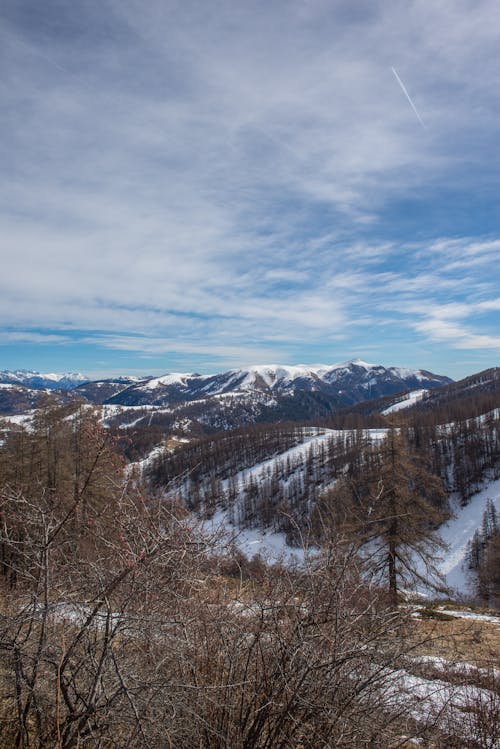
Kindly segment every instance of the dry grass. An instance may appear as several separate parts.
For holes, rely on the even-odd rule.
[[[427,655],[438,656],[451,661],[463,661],[480,667],[494,666],[500,668],[500,625],[492,622],[462,619],[457,618],[447,621],[442,621],[438,619],[414,619],[414,630],[412,634],[414,641],[420,643],[415,650],[415,655]]]

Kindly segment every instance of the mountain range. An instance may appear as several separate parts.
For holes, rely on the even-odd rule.
[[[414,370],[368,364],[360,360],[327,366],[312,367],[303,365],[290,366],[274,365],[255,366],[248,369],[235,369],[211,375],[172,373],[126,385],[107,401],[123,405],[149,405],[164,406],[185,401],[193,401],[217,396],[224,397],[231,394],[243,397],[247,394],[265,394],[271,397],[289,396],[298,392],[315,394],[333,398],[337,405],[347,405],[378,396],[396,392],[413,387],[434,388],[451,382],[450,378],[437,375],[424,370]],[[89,392],[89,385],[78,388],[82,392]]]
[[[202,375],[195,373],[170,373],[157,377],[142,378],[131,376],[94,380],[80,373],[41,373],[25,369],[13,371],[6,370],[0,371],[0,384],[26,387],[36,390],[78,390],[80,395],[91,401],[100,402],[111,401],[125,405],[160,405],[233,392],[280,392],[298,390],[340,395],[352,402],[393,392],[409,387],[435,387],[452,382],[450,378],[427,371],[370,364],[357,359],[345,363],[314,367],[303,365],[288,366],[278,365],[255,366],[248,369],[235,369],[215,374]]]
[[[410,387],[434,388],[453,381],[448,377],[434,374],[429,371],[369,364],[359,359],[338,364],[312,367],[305,365],[267,365],[255,366],[248,369],[235,369],[215,374],[202,375],[195,373],[170,373],[157,377],[142,378],[130,376],[94,380],[80,373],[41,373],[29,370],[0,371],[0,384],[21,386],[37,390],[41,389],[78,390],[79,395],[93,402],[113,402],[125,405],[160,405],[237,392],[262,392],[277,393],[297,390],[343,396],[342,400],[353,402],[394,392]]]
[[[23,370],[0,372],[0,413],[15,414],[36,406],[50,394],[64,402],[75,399],[108,407],[109,413],[120,414],[120,423],[127,422],[122,413],[132,408],[162,410],[165,427],[177,427],[182,420],[195,421],[209,429],[225,429],[254,422],[312,418],[365,401],[415,388],[428,390],[452,383],[450,378],[427,371],[370,364],[358,359],[337,364],[313,367],[305,365],[264,365],[243,369],[234,369],[215,374],[175,373],[142,378],[127,376],[93,380],[80,373],[46,374]]]
[[[13,371],[7,370],[0,371],[0,384],[10,384],[28,387],[34,389],[72,389],[91,379],[80,373],[71,372],[63,373],[42,373],[35,371],[23,369]]]

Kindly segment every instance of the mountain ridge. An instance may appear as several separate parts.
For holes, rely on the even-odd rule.
[[[196,418],[217,429],[228,416],[228,424],[235,425],[248,422],[326,415],[334,410],[378,397],[397,393],[412,388],[432,389],[452,382],[451,378],[420,369],[416,370],[399,367],[386,367],[357,359],[330,365],[259,365],[212,374],[182,373],[171,372],[163,375],[141,378],[129,376],[91,380],[80,374],[45,375],[28,371],[0,372],[0,385],[3,389],[3,399],[11,412],[23,388],[31,388],[33,401],[40,390],[49,390],[65,398],[71,396],[98,405],[168,408],[177,410],[185,408],[191,411],[196,407]]]
[[[432,388],[451,383],[451,378],[420,369],[416,370],[398,367],[386,367],[376,364],[368,364],[360,359],[337,364],[317,366],[301,365],[257,365],[244,369],[232,369],[220,373],[203,375],[186,373],[172,373],[133,383],[110,398],[108,402],[120,405],[165,405],[187,401],[195,401],[211,397],[229,394],[246,394],[291,395],[297,391],[326,396],[347,404],[373,397],[403,390],[414,386]]]

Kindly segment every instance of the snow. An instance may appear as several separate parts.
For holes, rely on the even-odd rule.
[[[387,415],[394,412],[413,406],[417,402],[423,398],[429,391],[425,389],[418,389],[411,392],[404,396],[404,399],[397,402],[382,411],[382,415]]]
[[[468,576],[463,567],[467,545],[477,528],[481,526],[482,517],[488,499],[492,499],[500,510],[500,479],[489,483],[482,490],[474,496],[466,507],[454,506],[454,517],[440,528],[439,534],[448,547],[437,565],[438,570],[443,574],[447,585],[460,594],[465,594],[468,589]],[[236,485],[241,486],[251,478],[257,481],[264,481],[272,471],[277,461],[287,462],[287,458],[305,460],[310,449],[314,449],[330,439],[343,436],[347,438],[352,432],[336,430],[316,429],[309,432],[303,442],[278,455],[266,460],[240,472],[235,477]],[[363,431],[366,439],[377,440],[385,439],[387,429],[371,429]],[[264,533],[257,543],[262,543],[270,535]],[[271,546],[274,550],[277,541],[273,540]]]
[[[207,384],[203,390],[212,395],[225,391],[232,386],[235,382],[239,382],[238,389],[245,391],[254,389],[259,379],[270,389],[280,386],[289,386],[299,379],[319,380],[329,384],[335,381],[341,372],[347,372],[355,367],[360,367],[369,372],[373,370],[385,370],[381,365],[370,364],[360,359],[353,360],[330,365],[288,365],[266,364],[252,366],[247,369],[234,369],[223,373],[204,375],[197,375],[190,373],[169,373],[162,376],[153,378],[142,385],[145,389],[152,390],[159,386],[178,385],[186,386],[186,379],[202,381],[207,380],[216,380]],[[403,378],[411,376],[422,379],[420,371],[401,368],[391,368],[389,371]],[[377,380],[372,380],[373,385]]]
[[[223,379],[221,384],[219,384],[213,389],[216,384],[221,382],[220,378],[216,375],[209,376],[212,378],[217,378],[215,384],[214,382],[210,382],[204,387],[200,389],[210,395],[217,395],[221,394],[226,390],[236,381],[241,377],[242,371],[240,370],[231,370],[228,374],[230,375],[228,379]],[[238,391],[230,391],[234,393]]]
[[[165,453],[168,449],[163,445],[156,445],[146,457],[140,460],[129,463],[125,468],[125,473],[128,479],[134,475],[141,477],[144,470],[152,464],[156,458]]]
[[[339,430],[316,428],[311,428],[309,433],[301,443],[279,454],[254,465],[251,468],[245,469],[236,474],[235,479],[235,483],[241,487],[250,479],[254,479],[258,482],[264,480],[273,470],[278,461],[286,463],[289,458],[292,463],[298,459],[305,461],[311,448],[314,449],[323,443],[326,443],[333,438],[343,437],[346,439],[354,433],[349,430]],[[380,440],[385,438],[388,429],[368,429],[363,431],[364,436],[368,439],[374,440]]]
[[[21,369],[13,371],[6,370],[0,371],[0,377],[4,377],[18,384],[25,384],[28,380],[33,379],[45,380],[56,384],[62,381],[70,382],[74,385],[90,381],[89,378],[81,373],[77,372],[51,373],[42,373],[35,371]]]
[[[500,478],[489,483],[477,494],[473,496],[467,506],[461,508],[456,502],[454,508],[454,517],[440,528],[439,534],[448,547],[445,557],[438,566],[441,573],[445,575],[447,586],[464,594],[469,588],[467,573],[464,567],[465,555],[468,541],[471,540],[476,529],[480,528],[483,514],[486,509],[487,500],[491,499],[497,508],[500,509]]]
[[[146,404],[142,405],[131,405],[109,404],[105,404],[101,406],[103,418],[110,418],[116,415],[120,415],[128,413],[141,412],[169,413],[171,409],[159,406]]]
[[[248,370],[244,379],[240,386],[242,388],[252,388],[255,386],[257,377],[261,378],[270,389],[278,384],[289,384],[297,379],[304,378],[314,379],[320,377],[322,373],[327,371],[327,367],[312,367],[305,365],[292,365],[288,366],[278,365],[257,365]],[[246,370],[239,370],[242,375]]]
[[[254,555],[258,554],[269,563],[272,564],[280,562],[287,565],[303,562],[307,552],[301,547],[292,547],[287,544],[285,534],[277,532],[255,528],[239,529],[229,522],[225,511],[220,509],[208,520],[204,520],[203,529],[210,534],[222,530],[224,535],[224,543],[233,544],[244,553],[247,558],[251,559]]]
[[[349,362],[344,363],[338,366],[348,366],[351,364],[362,367],[368,370],[371,369],[376,368],[379,366],[377,365],[371,364],[364,361],[358,358],[354,359]]]
[[[308,553],[314,552],[314,548],[306,548],[292,547],[287,544],[285,534],[261,528],[240,528],[229,522],[226,510],[218,509],[212,518],[206,522],[211,530],[223,527],[238,548],[249,558],[258,553],[271,563],[280,561],[285,564],[300,563]],[[288,459],[292,463],[299,461],[305,462],[310,450],[316,451],[321,445],[336,437],[342,437],[346,439],[354,433],[349,430],[336,430],[310,427],[306,434],[304,440],[299,444],[273,457],[256,464],[250,468],[238,472],[233,478],[233,482],[241,491],[246,483],[251,479],[259,483],[265,481],[272,472],[277,462],[287,463]],[[374,440],[385,439],[387,429],[371,429],[364,432],[366,438]],[[226,480],[221,483],[226,490],[230,480]]]
[[[476,715],[473,709],[480,705],[485,705],[487,710],[498,703],[498,696],[492,691],[473,686],[453,685],[445,681],[425,679],[403,670],[394,672],[394,678],[388,680],[387,689],[387,694],[394,699],[394,706],[400,705],[402,701],[406,702],[415,720],[427,723],[431,722],[447,731],[453,730],[453,734],[468,739],[477,738],[477,728],[476,721],[480,721],[481,715]],[[492,738],[491,749],[500,747],[500,737]]]
[[[494,667],[488,668],[482,668],[466,662],[458,661],[451,661],[441,657],[432,655],[422,655],[420,656],[414,656],[410,658],[412,663],[427,665],[432,666],[438,670],[445,672],[450,672],[458,675],[488,677],[492,676],[496,679],[500,679],[500,669]],[[499,617],[490,617],[496,619],[500,622]],[[450,611],[446,610],[446,613],[451,613]],[[455,612],[459,614],[464,612]]]
[[[498,616],[487,614],[481,614],[471,610],[463,610],[459,609],[457,610],[449,609],[446,607],[441,606],[436,609],[453,617],[488,622],[500,626],[500,617]]]
[[[32,410],[23,414],[15,415],[6,415],[0,417],[3,421],[8,423],[20,425],[20,426],[24,425],[28,426],[32,419],[36,411]]]
[[[236,484],[241,486],[251,478],[258,480],[263,480],[268,472],[272,471],[277,461],[281,460],[286,463],[287,459],[299,458],[305,462],[308,453],[311,448],[329,440],[337,433],[333,430],[324,430],[323,433],[310,435],[301,443],[276,456],[256,464],[250,468],[239,472],[236,476]]]
[[[400,378],[404,379],[412,377],[418,381],[422,381],[428,378],[423,374],[422,370],[416,370],[408,368],[402,367],[389,367],[388,371]]]
[[[187,378],[193,377],[193,375],[188,373],[168,373],[168,374],[149,380],[142,385],[142,387],[147,389],[152,390],[160,386],[175,385],[184,385]]]

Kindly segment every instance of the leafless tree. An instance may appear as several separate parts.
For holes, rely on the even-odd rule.
[[[46,468],[25,467],[4,466],[0,486],[1,537],[3,551],[2,602],[0,613],[0,746],[26,749],[99,747],[103,748],[256,749],[379,748],[403,746],[401,736],[413,730],[406,704],[396,697],[395,684],[402,657],[408,651],[407,618],[390,606],[376,584],[368,584],[356,547],[346,539],[332,537],[321,553],[309,556],[297,569],[258,565],[259,579],[230,578],[223,573],[234,560],[218,539],[207,538],[179,506],[145,493],[116,473],[110,438],[93,419],[68,420],[52,423],[50,438],[84,428],[73,444],[80,444],[78,478],[75,484],[75,464],[64,447],[72,442],[55,440],[50,482]],[[39,432],[24,437],[31,453],[39,456]]]

